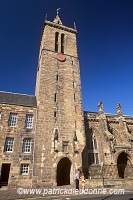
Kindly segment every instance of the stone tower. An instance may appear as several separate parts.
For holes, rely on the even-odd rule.
[[[34,151],[35,153],[33,164],[34,171],[33,174],[33,181],[34,185],[65,185],[73,183],[74,175],[75,171],[79,168],[82,168],[82,153],[85,145],[84,128],[84,120],[82,106],[80,74],[76,40],[77,30],[63,25],[57,12],[57,15],[53,22],[45,20],[44,24],[44,28],[41,40],[36,84],[37,112],[36,122],[35,147]]]

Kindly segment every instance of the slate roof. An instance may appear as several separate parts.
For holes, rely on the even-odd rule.
[[[3,103],[11,105],[19,105],[29,107],[37,107],[36,97],[31,95],[21,94],[6,92],[0,91],[0,103]]]

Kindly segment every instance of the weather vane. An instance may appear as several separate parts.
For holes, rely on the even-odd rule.
[[[74,21],[74,29],[76,29],[76,23]]]
[[[55,11],[57,11],[57,16],[59,12],[59,11],[61,8],[59,8]]]
[[[46,12],[45,18],[47,21],[47,14]]]

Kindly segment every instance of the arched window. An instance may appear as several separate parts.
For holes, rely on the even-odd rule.
[[[93,140],[93,148],[96,149],[97,149],[97,141],[95,137]]]
[[[99,153],[97,140],[94,135],[92,135],[87,139],[89,139],[88,142],[88,148],[89,152],[88,153],[88,157],[89,165],[94,164],[99,164],[100,163],[99,158]]]
[[[64,36],[66,35],[62,34],[61,35],[61,53],[65,54],[64,53]]]
[[[58,52],[58,41],[59,33],[57,31],[55,34],[55,52]]]

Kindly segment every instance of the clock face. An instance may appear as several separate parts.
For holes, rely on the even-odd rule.
[[[57,59],[62,62],[64,62],[66,59],[65,55],[64,55],[60,53],[57,55]]]

